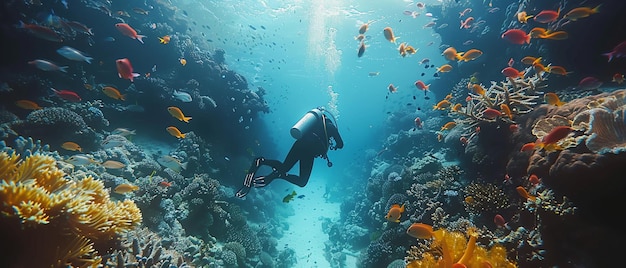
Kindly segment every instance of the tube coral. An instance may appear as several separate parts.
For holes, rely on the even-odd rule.
[[[117,246],[117,239],[123,233],[132,229],[140,224],[143,215],[133,201],[127,200],[120,202],[112,201],[102,182],[96,180],[89,176],[81,180],[66,178],[66,174],[56,167],[56,162],[53,157],[39,154],[33,154],[22,159],[19,155],[0,152],[0,211],[0,240],[4,243],[2,262],[10,267],[96,267],[101,261],[100,253]],[[33,253],[38,256],[33,259]]]

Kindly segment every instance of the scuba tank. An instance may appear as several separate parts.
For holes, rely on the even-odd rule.
[[[323,115],[323,111],[318,108],[314,108],[306,113],[296,124],[294,124],[290,131],[291,136],[296,139],[300,139],[303,135],[312,129],[315,125],[321,119]]]

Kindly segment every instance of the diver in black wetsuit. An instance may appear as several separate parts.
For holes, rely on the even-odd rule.
[[[307,184],[313,168],[314,158],[321,157],[327,160],[327,164],[330,168],[333,164],[328,159],[327,155],[328,149],[334,150],[343,148],[343,141],[334,122],[328,118],[323,108],[315,108],[305,114],[291,129],[291,135],[297,139],[292,146],[283,162],[276,160],[271,160],[260,157],[254,160],[243,183],[243,187],[236,192],[236,196],[242,198],[248,193],[253,183],[255,187],[262,187],[266,186],[274,180],[278,178],[283,179],[298,186],[303,187]],[[266,165],[272,167],[273,171],[270,175],[254,177],[260,165]],[[300,171],[299,175],[291,174],[286,173],[300,160],[299,167]]]

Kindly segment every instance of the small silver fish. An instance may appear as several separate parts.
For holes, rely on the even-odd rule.
[[[117,128],[110,133],[114,135],[119,135],[125,137],[132,135],[136,135],[135,130],[129,130],[125,128]]]
[[[129,142],[124,136],[118,135],[110,135],[105,138],[105,139],[101,144],[104,149],[107,149],[115,147],[122,146],[126,143]]]
[[[70,60],[79,61],[84,61],[90,64],[91,64],[92,57],[85,56],[84,53],[78,50],[68,46],[64,46],[57,50],[57,53],[66,58]]]
[[[187,168],[187,163],[183,163],[178,159],[168,155],[163,155],[157,159],[157,162],[167,168],[169,168],[179,173],[182,172],[180,171]]]
[[[66,162],[76,166],[81,166],[91,164],[97,164],[98,162],[89,156],[87,155],[81,154],[77,154],[79,155],[74,155],[70,157],[66,160],[64,161]]]

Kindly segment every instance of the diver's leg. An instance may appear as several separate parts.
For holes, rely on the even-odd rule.
[[[314,157],[303,157],[300,161],[300,175],[298,176],[293,174],[289,174],[281,178],[286,180],[291,183],[301,187],[303,187],[307,184],[311,174],[314,161]]]
[[[254,159],[243,182],[243,186],[237,191],[236,196],[236,197],[243,198],[249,193],[255,174],[259,167],[266,160],[262,157],[257,157],[259,158]]]

